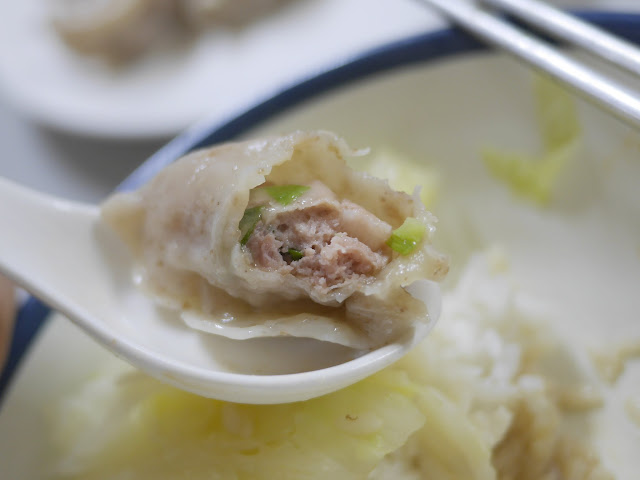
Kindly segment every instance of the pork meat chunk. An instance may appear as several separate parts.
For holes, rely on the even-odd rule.
[[[393,228],[362,207],[348,200],[340,200],[325,186],[319,182],[313,182],[305,193],[290,205],[280,206],[269,203],[246,245],[255,265],[260,268],[292,275],[308,280],[313,286],[330,289],[343,286],[349,283],[366,281],[366,278],[375,276],[391,259],[391,251],[385,244]]]

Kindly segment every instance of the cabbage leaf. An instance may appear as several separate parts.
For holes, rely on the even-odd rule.
[[[387,454],[400,448],[412,434],[424,425],[425,418],[418,401],[421,387],[410,381],[404,371],[388,369],[341,391],[305,402],[277,405],[241,405],[204,398],[165,385],[138,372],[128,373],[109,388],[89,385],[73,399],[69,399],[56,414],[56,422],[64,426],[58,437],[58,446],[66,459],[58,467],[58,478],[92,480],[121,478],[186,480],[231,479],[324,479],[339,480],[364,479]]]
[[[546,77],[536,76],[534,82],[534,88],[537,122],[542,145],[542,154],[534,155],[518,152],[504,151],[493,148],[484,150],[482,156],[487,168],[492,175],[510,188],[512,192],[541,206],[547,205],[551,201],[553,189],[559,177],[576,155],[580,142],[580,129],[574,100],[564,89]]]

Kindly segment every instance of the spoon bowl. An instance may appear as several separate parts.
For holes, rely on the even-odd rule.
[[[188,328],[176,312],[161,308],[135,285],[132,273],[133,260],[124,245],[100,220],[100,211],[97,206],[80,204],[40,194],[0,178],[0,221],[5,229],[0,238],[0,271],[65,315],[99,343],[121,358],[151,375],[184,390],[208,397],[242,403],[281,403],[304,400],[332,392],[363,379],[399,359],[428,334],[439,315],[439,287],[433,282],[416,282],[409,292],[430,304],[431,323],[420,325],[405,338],[373,351],[362,352],[330,343],[307,339],[284,337],[233,340]]]

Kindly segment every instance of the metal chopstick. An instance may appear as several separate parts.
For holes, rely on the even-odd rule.
[[[556,38],[580,47],[598,56],[619,67],[640,75],[640,49],[636,46],[617,37],[593,25],[583,21],[548,4],[537,0],[479,0],[485,4],[490,5],[511,14],[529,24],[535,26]]]
[[[637,93],[614,81],[562,53],[557,49],[530,34],[523,32],[500,18],[489,13],[474,4],[460,0],[415,0],[418,2],[432,7],[455,23],[483,40],[512,54],[570,87],[575,91],[617,117],[640,130],[640,100]]]

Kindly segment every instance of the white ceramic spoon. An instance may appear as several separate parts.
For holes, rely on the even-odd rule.
[[[288,338],[266,338],[238,341],[189,329],[174,313],[160,309],[132,283],[132,260],[126,248],[99,220],[98,206],[80,204],[40,194],[0,178],[0,271],[65,315],[101,344],[123,359],[153,376],[179,388],[209,397],[243,403],[282,403],[308,399],[340,389],[372,374],[397,360],[426,335],[439,316],[440,299],[438,286],[430,282],[418,282],[412,286],[412,294],[425,298],[430,306],[432,319],[429,325],[421,324],[407,339],[364,354],[333,344],[306,339]]]

